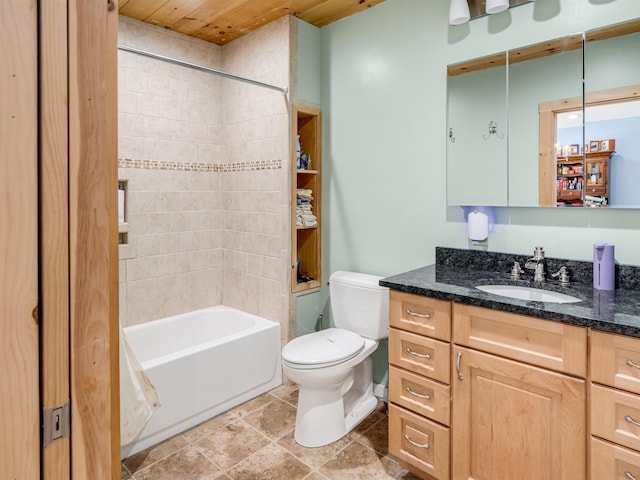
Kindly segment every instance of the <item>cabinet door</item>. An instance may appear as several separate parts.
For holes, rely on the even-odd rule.
[[[453,478],[475,480],[572,480],[586,478],[585,381],[510,360],[456,346],[454,352],[452,423]]]

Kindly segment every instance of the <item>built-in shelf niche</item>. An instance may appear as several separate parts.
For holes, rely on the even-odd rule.
[[[129,233],[128,212],[127,206],[129,190],[129,184],[128,180],[118,180],[118,204],[117,208],[118,222],[118,233],[119,255],[120,260],[129,258]]]
[[[291,288],[292,292],[301,292],[320,287],[322,279],[321,274],[321,175],[322,169],[321,146],[321,110],[316,107],[305,105],[297,104],[292,106],[292,209],[292,221]],[[317,220],[317,224],[313,226],[301,226],[297,224],[297,189],[308,189],[312,191],[311,209]],[[298,168],[297,155],[297,141],[299,135],[303,154],[306,153],[309,157],[310,168]]]

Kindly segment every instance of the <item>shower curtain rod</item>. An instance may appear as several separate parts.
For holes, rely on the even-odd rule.
[[[183,61],[173,58],[143,50],[142,50],[119,44],[118,49],[163,61],[169,63],[194,69],[200,71],[213,74],[227,78],[262,87],[278,91],[285,95],[288,93],[288,89],[246,78],[224,72],[208,67],[188,62]]]

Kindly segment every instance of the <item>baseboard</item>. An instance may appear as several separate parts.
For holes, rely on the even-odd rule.
[[[374,396],[383,401],[388,404],[388,389],[386,385],[382,384],[374,384],[373,389]]]

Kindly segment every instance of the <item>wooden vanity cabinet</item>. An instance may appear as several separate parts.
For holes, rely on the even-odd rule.
[[[452,479],[483,479],[556,480],[586,478],[586,381],[573,375],[586,376],[587,329],[514,314],[472,306],[453,304],[452,410]]]
[[[397,457],[403,466],[423,478],[446,480],[450,479],[450,367],[451,302],[395,291],[390,291],[389,371],[389,452]]]
[[[626,336],[593,331],[591,335],[590,364],[590,431],[591,435],[590,452],[590,468],[591,480],[607,478],[629,480],[640,479],[640,339]]]

